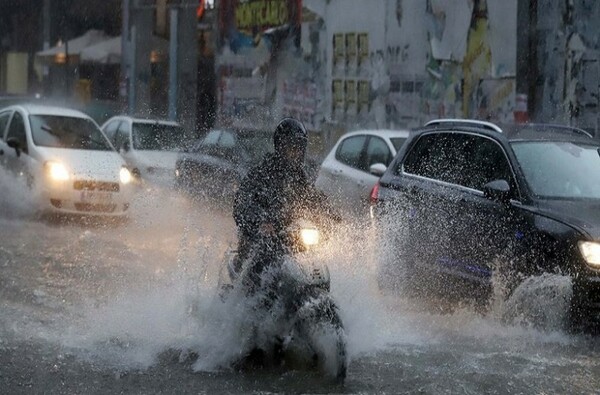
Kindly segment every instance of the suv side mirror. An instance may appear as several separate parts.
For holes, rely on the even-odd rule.
[[[16,137],[9,137],[6,141],[7,145],[12,148],[15,149],[17,156],[18,157],[20,157],[21,149],[22,149],[20,143]]]
[[[385,172],[387,168],[383,163],[375,163],[370,166],[369,171],[372,175],[379,177],[381,177]]]
[[[484,196],[488,199],[499,202],[504,203],[508,203],[510,200],[512,195],[511,190],[509,183],[505,180],[495,180],[488,183],[483,186],[483,190]]]

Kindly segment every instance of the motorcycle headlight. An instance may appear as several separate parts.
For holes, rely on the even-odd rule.
[[[600,243],[596,242],[588,241],[580,241],[578,244],[580,252],[589,266],[596,269],[600,269]]]
[[[61,163],[53,161],[49,161],[45,163],[45,165],[48,176],[53,180],[58,181],[66,181],[70,179],[69,173],[66,167]]]
[[[131,173],[127,168],[123,167],[122,167],[120,171],[120,179],[121,183],[126,184],[128,184],[130,181],[131,183],[132,177]]]
[[[302,228],[300,232],[301,239],[304,245],[308,247],[309,246],[313,246],[318,244],[319,242],[319,232],[317,229],[313,228]]]

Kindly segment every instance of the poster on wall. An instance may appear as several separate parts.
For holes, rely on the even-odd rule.
[[[333,65],[334,69],[340,66],[344,65],[345,53],[345,49],[344,34],[333,34]]]
[[[346,80],[345,83],[344,96],[345,94],[345,109],[346,113],[352,113],[356,112],[357,96],[356,80]]]
[[[266,38],[270,47],[275,39],[292,37],[296,45],[300,46],[301,0],[220,0],[219,5],[219,37],[222,45],[228,45],[235,54],[242,48],[257,46],[261,40]],[[264,35],[267,30],[271,31],[269,35]]]
[[[485,79],[480,81],[476,93],[476,99],[477,117],[494,122],[507,123],[514,122],[515,94],[516,82],[514,78],[505,78],[503,79]]]
[[[345,49],[346,69],[351,70],[355,69],[357,64],[357,38],[356,33],[347,33],[345,36]]]
[[[358,67],[365,66],[368,60],[369,56],[369,44],[368,33],[359,33],[357,36],[357,47]]]
[[[332,81],[332,113],[335,114],[339,112],[343,111],[344,101],[344,81],[337,79]]]
[[[357,84],[357,113],[369,112],[370,108],[370,86],[369,81],[365,80],[360,80]]]

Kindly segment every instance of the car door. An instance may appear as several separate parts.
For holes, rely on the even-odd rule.
[[[465,161],[462,168],[462,176],[458,181],[463,188],[460,200],[456,203],[460,224],[456,229],[453,248],[455,260],[461,264],[455,267],[456,271],[454,274],[484,284],[490,284],[494,270],[501,265],[510,265],[512,260],[517,254],[521,241],[528,232],[528,214],[520,209],[520,195],[514,172],[507,155],[501,144],[490,137],[478,135],[467,135],[462,146]],[[511,188],[510,201],[501,201],[484,195],[484,188],[487,183],[500,180],[506,181]]]
[[[387,167],[393,158],[393,154],[385,140],[378,136],[372,135],[368,137],[365,155],[366,165],[367,171],[361,171],[357,176],[356,182],[355,201],[366,208],[369,201],[370,194],[373,187],[380,177],[370,173],[370,167],[375,164],[382,164]]]
[[[211,182],[214,178],[214,173],[217,166],[218,159],[216,155],[218,148],[218,143],[222,132],[219,130],[211,130],[190,154],[186,155],[182,161],[182,175],[183,181],[195,191],[201,193],[206,193],[207,185],[211,188],[216,188]]]
[[[6,167],[17,176],[23,179],[28,185],[32,185],[34,178],[35,169],[34,165],[34,161],[30,154],[31,142],[27,136],[26,119],[20,111],[14,111],[7,127],[6,138],[7,143],[11,139],[18,142],[20,149],[9,148],[4,152]]]
[[[102,129],[105,134],[114,147],[115,135],[122,121],[118,119],[114,119],[116,120],[111,121],[105,125]]]
[[[6,143],[5,139],[5,135],[10,118],[12,114],[12,110],[9,110],[0,112],[0,164],[2,167],[6,167],[6,158],[7,158],[5,154],[11,149]]]
[[[343,138],[338,144],[333,156],[324,162],[321,169],[321,173],[317,182],[317,187],[331,197],[334,203],[340,207],[345,211],[351,212],[355,212],[357,189],[358,189],[357,180],[362,178],[366,168],[365,151],[368,135],[360,134],[362,135],[354,135]]]
[[[460,191],[456,184],[460,171],[462,161],[460,147],[461,139],[457,134],[437,132],[423,135],[415,142],[398,170],[400,180],[396,182],[397,198],[391,203],[398,215],[392,214],[392,219],[405,222],[399,224],[403,229],[402,235],[407,239],[395,241],[405,246],[405,252],[413,264],[421,269],[443,272],[455,263],[453,247],[456,228],[458,223],[456,203],[460,200]]]
[[[209,163],[212,182],[219,188],[216,192],[216,198],[227,198],[233,196],[233,192],[237,187],[239,180],[239,174],[238,167],[241,160],[239,149],[238,140],[234,134],[228,131],[223,131],[220,136],[215,153],[214,160]]]

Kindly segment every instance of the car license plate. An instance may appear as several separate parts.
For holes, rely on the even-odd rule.
[[[85,203],[108,203],[112,201],[112,195],[110,192],[98,191],[81,191],[81,201]]]

